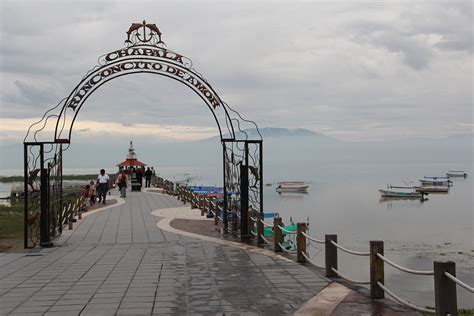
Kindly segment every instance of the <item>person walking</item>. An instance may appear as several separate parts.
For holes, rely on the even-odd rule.
[[[118,176],[117,180],[117,184],[119,188],[120,194],[121,197],[124,198],[126,197],[126,192],[128,179],[126,174],[127,173],[123,172]]]
[[[101,169],[99,175],[97,179],[97,183],[98,201],[99,205],[102,201],[102,204],[106,204],[106,198],[110,179],[108,175],[106,174],[104,169]]]
[[[141,168],[137,168],[136,171],[136,179],[139,185],[139,190],[140,192],[143,184],[143,182],[142,184],[143,180],[144,170]]]
[[[151,176],[152,178],[153,173],[148,166],[147,171],[146,169],[144,176],[145,174],[145,186],[146,188],[150,188],[151,180]]]

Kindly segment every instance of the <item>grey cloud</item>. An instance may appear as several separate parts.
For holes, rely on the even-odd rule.
[[[168,47],[192,59],[197,70],[207,78],[222,98],[246,117],[265,125],[317,129],[330,123],[331,130],[364,128],[374,122],[382,125],[397,119],[403,127],[437,130],[442,115],[464,122],[472,106],[472,72],[454,69],[470,69],[472,46],[472,15],[455,4],[441,2],[434,5],[424,2],[409,8],[403,5],[372,2],[366,5],[337,3],[262,4],[229,2],[212,4],[135,2],[133,11],[128,3],[115,2],[93,3],[49,1],[33,5],[29,2],[7,1],[7,10],[3,10],[0,34],[2,39],[0,73],[3,84],[1,93],[1,117],[34,117],[44,114],[45,107],[31,108],[32,100],[42,100],[52,105],[69,94],[85,73],[95,65],[98,56],[121,47],[129,24],[144,19],[158,23]],[[185,86],[159,76],[133,75],[111,81],[95,92],[80,111],[78,120],[111,121],[130,125],[142,123],[146,124],[214,126],[212,115],[199,98]],[[314,104],[325,104],[335,111],[325,111],[313,108]],[[455,60],[449,55],[452,51],[460,54]],[[435,36],[439,41],[428,41],[426,36]]]

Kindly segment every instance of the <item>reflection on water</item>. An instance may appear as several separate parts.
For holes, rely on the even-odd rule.
[[[424,198],[422,199],[414,197],[381,197],[378,203],[385,204],[387,210],[391,210],[394,206],[394,204],[396,209],[400,203],[405,203],[410,204],[414,207],[422,207],[424,203],[428,201],[428,198]]]
[[[308,194],[308,192],[277,192],[280,198],[283,199],[304,199]]]

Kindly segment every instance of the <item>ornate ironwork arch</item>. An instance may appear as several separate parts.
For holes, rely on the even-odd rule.
[[[183,62],[183,57],[160,48],[144,45],[140,45],[127,48],[105,55],[106,63],[86,75],[74,89],[64,103],[56,123],[55,134],[55,141],[64,142],[70,142],[72,129],[76,118],[81,108],[90,95],[101,86],[111,80],[126,75],[140,73],[151,73],[168,77],[184,84],[197,94],[209,108],[217,124],[221,138],[235,139],[235,135],[230,116],[226,106],[212,87],[201,75],[189,67],[190,63]],[[223,127],[228,129],[223,131]]]
[[[100,57],[97,65],[89,70],[67,97],[45,113],[41,120],[31,125],[24,140],[25,248],[38,245],[49,246],[53,237],[61,233],[62,227],[66,220],[62,189],[62,160],[63,144],[70,144],[75,120],[83,105],[92,94],[103,85],[112,80],[127,75],[141,73],[149,73],[164,76],[182,83],[193,91],[201,98],[213,115],[218,128],[223,149],[224,214],[222,219],[227,228],[227,210],[232,211],[234,223],[240,221],[242,228],[241,234],[248,236],[247,213],[249,206],[255,210],[263,211],[262,179],[263,175],[262,166],[262,138],[255,123],[244,119],[239,114],[223,101],[205,78],[193,68],[191,59],[166,48],[157,25],[144,22],[133,23],[127,32],[126,47],[111,52]],[[244,129],[249,127],[254,129],[259,133],[257,139],[251,139]],[[52,121],[54,129],[54,139],[51,135],[50,129],[46,128]],[[46,134],[46,140],[39,140],[40,134]],[[247,202],[241,201],[242,196]]]

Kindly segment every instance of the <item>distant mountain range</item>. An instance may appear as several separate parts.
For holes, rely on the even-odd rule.
[[[235,132],[237,139],[245,139],[247,134],[248,139],[259,139],[261,135],[264,139],[273,138],[284,138],[295,137],[300,138],[307,137],[316,138],[320,140],[339,142],[340,141],[336,139],[323,134],[306,129],[300,128],[293,129],[272,127],[266,127],[262,128],[259,128],[257,133],[257,129],[253,128],[249,129],[245,129],[241,132],[236,130]],[[219,139],[219,136],[215,136],[205,140],[212,140]],[[225,134],[224,137],[229,137],[229,134]]]

